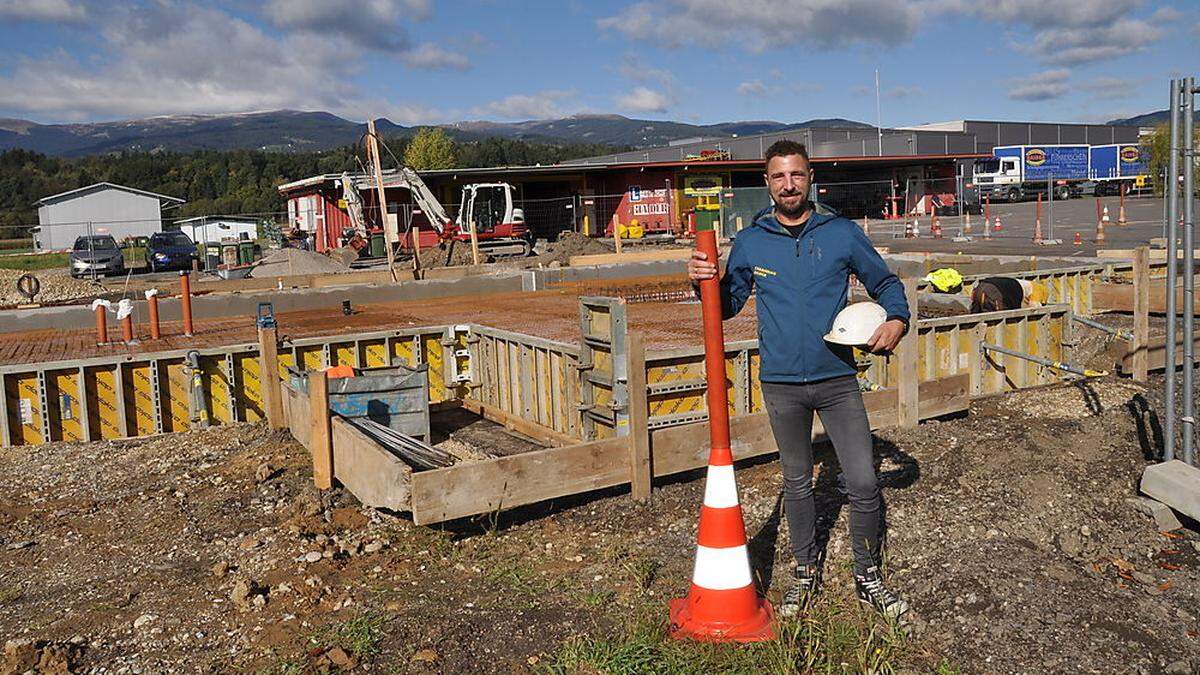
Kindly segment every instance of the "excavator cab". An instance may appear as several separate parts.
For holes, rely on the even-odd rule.
[[[489,233],[495,231],[496,227],[507,221],[506,215],[511,207],[511,195],[507,185],[472,185],[464,188],[464,203],[468,205],[469,217],[474,220],[477,232],[482,233]]]

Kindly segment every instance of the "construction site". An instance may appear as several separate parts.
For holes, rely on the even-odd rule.
[[[802,617],[778,620],[769,639],[748,644],[674,639],[667,602],[690,593],[701,505],[708,510],[716,427],[726,428],[756,595],[778,604],[790,576],[780,468],[763,393],[755,298],[724,326],[716,350],[686,264],[695,248],[719,244],[723,257],[766,202],[708,209],[704,199],[683,205],[667,177],[661,210],[573,202],[575,231],[529,234],[509,184],[449,176],[432,191],[414,170],[382,171],[376,147],[369,173],[300,179],[279,187],[289,199],[320,199],[319,218],[296,202],[289,217],[309,224],[316,250],[280,247],[242,277],[201,273],[72,282],[39,299],[25,287],[0,310],[0,614],[5,633],[2,672],[681,672],[1098,672],[1187,673],[1200,671],[1200,506],[1186,484],[1154,483],[1149,469],[1175,454],[1174,371],[1184,362],[1183,458],[1190,465],[1193,338],[1175,331],[1177,308],[1195,307],[1190,205],[1181,267],[1173,196],[1119,194],[1056,204],[1035,200],[964,208],[961,177],[940,193],[959,207],[941,211],[930,190],[903,212],[854,218],[903,285],[912,320],[895,351],[853,352],[887,511],[886,569],[912,608],[900,621],[879,616],[853,598],[845,478],[819,419],[815,426],[817,527],[827,588]],[[1045,288],[1045,302],[999,311],[972,311],[972,290],[994,276]],[[376,246],[372,232],[383,238],[372,265],[330,265]],[[952,291],[934,286],[929,274],[950,267],[963,277]],[[948,168],[979,153],[974,144],[938,161]],[[456,214],[437,200],[457,191],[463,196]],[[664,228],[629,216],[650,213],[673,221]],[[869,300],[866,288],[852,280],[849,300]],[[412,196],[390,211],[390,189]]]

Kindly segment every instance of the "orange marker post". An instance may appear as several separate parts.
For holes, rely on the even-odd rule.
[[[757,594],[750,567],[744,523],[736,486],[730,440],[723,331],[719,281],[715,278],[700,283],[705,345],[705,364],[710,437],[710,453],[704,500],[701,510],[696,555],[691,586],[687,597],[670,601],[670,633],[676,639],[749,642],[774,639],[774,613],[769,603]],[[697,231],[697,247],[711,261],[718,261],[716,233],[707,225]]]

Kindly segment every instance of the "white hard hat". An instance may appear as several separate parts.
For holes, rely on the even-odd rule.
[[[875,332],[886,320],[887,314],[883,307],[873,302],[858,302],[847,306],[837,315],[828,334],[823,337],[826,341],[837,344],[855,346],[864,345],[868,342]]]

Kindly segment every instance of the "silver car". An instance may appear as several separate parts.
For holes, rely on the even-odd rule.
[[[123,254],[114,238],[110,235],[78,236],[69,257],[70,272],[73,277],[81,277],[95,275],[112,275],[123,274],[125,270]]]

